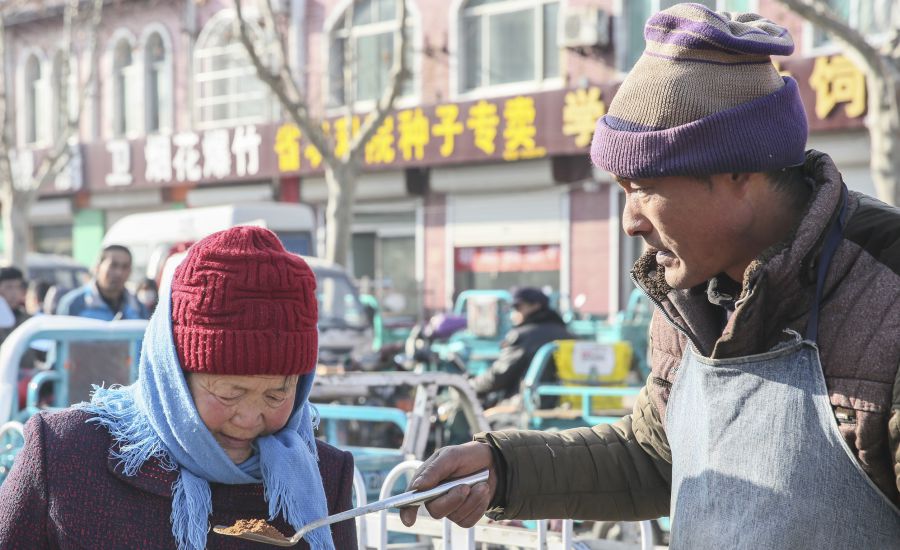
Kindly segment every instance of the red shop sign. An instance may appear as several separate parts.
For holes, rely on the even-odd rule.
[[[559,245],[527,245],[523,246],[483,247],[455,248],[455,270],[462,272],[484,272],[488,273],[505,272],[554,271],[560,270],[560,250]]]

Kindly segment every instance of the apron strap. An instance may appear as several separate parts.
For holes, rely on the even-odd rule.
[[[819,310],[826,275],[834,255],[842,239],[846,216],[848,197],[848,191],[846,185],[842,183],[841,207],[838,216],[831,222],[819,260],[815,294],[806,329],[805,339],[816,343],[817,339]]]

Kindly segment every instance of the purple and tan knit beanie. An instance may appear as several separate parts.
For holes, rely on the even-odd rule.
[[[212,234],[193,245],[175,272],[171,288],[173,338],[183,371],[230,375],[300,375],[312,372],[316,366],[318,341],[317,324],[318,316],[315,275],[303,259],[286,251],[276,235],[266,228],[242,226]]]
[[[733,172],[760,172],[802,164],[807,136],[807,122],[796,81],[789,77],[781,78],[770,59],[770,55],[789,55],[794,49],[792,38],[786,29],[755,14],[716,13],[699,4],[680,4],[651,16],[645,27],[646,48],[642,56],[624,81],[611,103],[607,114],[598,121],[591,148],[591,159],[597,167],[622,177],[641,178],[682,175],[697,176]]]

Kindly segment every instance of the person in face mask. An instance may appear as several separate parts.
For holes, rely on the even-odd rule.
[[[136,298],[147,310],[150,315],[154,312],[158,301],[158,288],[154,279],[146,278],[141,281],[136,290]]]

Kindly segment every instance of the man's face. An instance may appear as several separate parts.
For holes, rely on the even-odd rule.
[[[625,190],[626,200],[622,220],[624,231],[631,236],[640,236],[656,254],[657,263],[663,268],[666,282],[673,288],[691,288],[723,272],[736,281],[742,281],[744,271],[757,252],[748,242],[753,209],[744,198],[743,187],[731,181],[729,173],[711,176],[710,180],[676,176],[635,180],[617,177],[618,184]]]
[[[540,304],[534,304],[523,301],[513,304],[513,310],[510,315],[513,325],[518,326],[522,324],[527,317],[541,308]]]
[[[112,250],[107,252],[97,268],[97,286],[106,294],[120,294],[124,290],[126,282],[130,276],[131,272],[131,258],[128,254],[120,250]]]
[[[10,308],[15,309],[22,307],[25,301],[26,290],[24,281],[20,279],[10,279],[0,282],[0,296],[6,301]]]

